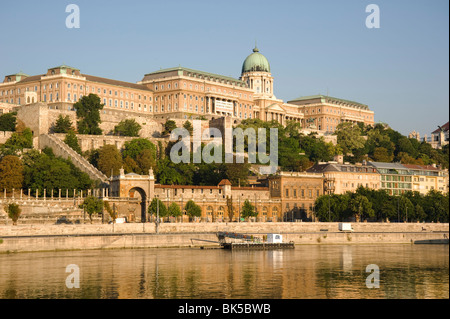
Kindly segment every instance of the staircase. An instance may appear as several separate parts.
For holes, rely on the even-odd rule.
[[[54,135],[50,134],[41,134],[39,137],[39,147],[41,150],[47,147],[52,148],[55,155],[66,159],[70,159],[74,165],[82,171],[88,174],[91,179],[99,181],[103,183],[107,183],[109,178],[97,169],[84,158],[61,140]]]

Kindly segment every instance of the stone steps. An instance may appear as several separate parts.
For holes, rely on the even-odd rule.
[[[60,156],[66,159],[70,159],[74,165],[84,172],[88,174],[91,179],[97,180],[104,183],[108,182],[108,177],[97,169],[84,158],[70,147],[54,135],[50,134],[41,134],[39,138],[39,148],[42,149],[48,147],[52,148],[56,156]]]

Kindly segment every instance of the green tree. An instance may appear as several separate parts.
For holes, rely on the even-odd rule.
[[[82,154],[82,152],[78,139],[74,130],[70,129],[69,129],[65,137],[64,142],[65,143],[75,151],[79,154]]]
[[[102,172],[108,177],[110,177],[112,173],[114,176],[119,174],[120,169],[123,164],[122,160],[122,156],[120,152],[115,145],[104,145],[99,149],[97,163],[97,168]]]
[[[136,173],[141,170],[140,169],[138,165],[135,160],[134,160],[129,156],[127,156],[123,161],[123,165],[124,171],[126,174],[131,173]]]
[[[162,133],[163,136],[166,135],[170,134],[172,131],[173,130],[177,128],[176,123],[175,121],[171,120],[167,120],[164,125],[164,129]]]
[[[156,167],[155,153],[153,150],[149,149],[143,149],[137,156],[135,161],[139,170],[137,173],[143,175],[148,175],[150,168],[155,169]]]
[[[118,216],[117,209],[116,211],[115,207],[112,208],[107,200],[103,202],[104,206],[105,210],[106,210],[113,222],[114,223]]]
[[[61,114],[60,114],[57,119],[53,128],[53,132],[56,133],[67,133],[71,130],[73,130],[73,124],[68,115],[64,116]]]
[[[179,205],[174,202],[172,202],[168,209],[168,214],[169,216],[178,217],[182,215],[182,213]]]
[[[190,200],[186,203],[185,208],[186,214],[192,218],[193,217],[200,217],[201,215],[201,207],[196,204],[193,200]]]
[[[189,133],[191,136],[193,133],[193,127],[190,121],[186,121],[183,125],[183,129],[184,127]]]
[[[21,213],[21,209],[18,204],[12,203],[9,204],[5,206],[7,207],[5,209],[8,215],[8,217],[12,219],[13,223],[13,225],[17,225],[17,222],[19,218]]]
[[[17,190],[22,188],[23,181],[24,177],[23,172],[23,166],[22,162],[20,158],[16,156],[9,155],[4,157],[0,161],[0,191],[4,189],[10,191],[13,189]]]
[[[135,119],[124,119],[126,120],[122,120],[119,124],[114,127],[114,135],[124,136],[135,137],[139,137],[139,132],[141,129],[141,124],[137,123]]]
[[[350,212],[352,212],[355,217],[357,222],[361,221],[362,219],[370,217],[374,217],[374,211],[372,208],[372,203],[368,200],[366,196],[356,194],[350,199],[349,206]]]
[[[145,149],[149,149],[151,152],[153,158],[156,158],[156,146],[151,142],[147,139],[143,138],[137,138],[130,141],[125,142],[124,147],[122,153],[123,158],[125,158],[129,156],[134,160],[136,160],[139,154]]]
[[[0,131],[15,131],[16,125],[16,119],[17,113],[15,112],[10,112],[8,113],[7,113],[0,115]]]
[[[244,218],[252,217],[256,217],[258,214],[255,209],[255,208],[250,202],[248,199],[246,199],[241,210],[241,217]]]
[[[87,174],[83,172],[79,169],[69,160],[57,157],[52,154],[51,149],[47,150],[44,149],[41,154],[36,154],[31,151],[31,156],[26,154],[25,166],[24,167],[24,189],[30,188],[33,192],[37,189],[42,196],[44,189],[48,191],[60,189],[63,190],[69,189],[69,194],[73,194],[73,189],[84,190],[91,188],[93,183]]]
[[[389,153],[387,149],[383,147],[376,147],[375,149],[372,158],[373,156],[374,161],[379,162],[388,162],[388,163],[392,161],[394,157],[393,155],[389,155]]]
[[[415,212],[415,208],[411,201],[407,196],[403,195],[402,195],[397,199],[399,200],[398,207],[400,211],[400,217],[403,221],[410,220],[412,215],[414,218]]]
[[[25,128],[24,130],[20,132],[18,131],[14,132],[9,139],[5,142],[4,146],[7,147],[11,147],[19,149],[28,148],[32,148],[33,146],[33,134],[30,128]]]
[[[148,208],[148,212],[150,215],[155,217],[158,216],[158,208],[159,210],[159,217],[162,218],[168,216],[168,210],[164,203],[160,200],[154,197],[151,203]],[[159,209],[158,207],[159,205]]]
[[[350,196],[347,192],[346,194],[333,194],[329,195],[327,194],[320,196],[316,199],[315,206],[315,214],[319,221],[344,221],[350,216],[349,207]]]
[[[345,122],[338,124],[336,131],[337,138],[337,142],[342,149],[345,155],[352,154],[357,150],[363,148],[365,145],[365,141],[361,134],[361,130],[359,126],[348,122]]]
[[[88,213],[90,220],[91,224],[92,222],[92,215],[94,214],[98,214],[102,213],[103,209],[103,200],[93,196],[89,196],[85,198],[83,202],[80,206]]]
[[[100,96],[91,93],[87,96],[83,96],[79,101],[74,104],[78,121],[77,123],[78,129],[79,134],[84,134],[101,135],[102,131],[99,126],[101,122],[100,113],[104,106],[101,102]]]

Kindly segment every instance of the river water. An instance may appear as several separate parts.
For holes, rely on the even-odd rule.
[[[402,245],[390,244],[386,245],[301,245],[292,250],[266,251],[230,251],[218,249],[139,249],[74,251],[0,254],[0,299],[66,298],[99,299],[107,298],[208,299],[224,298],[257,299],[341,299],[365,298],[376,299],[449,298],[449,245]],[[379,269],[378,283],[374,266]],[[366,271],[368,264],[371,268]]]

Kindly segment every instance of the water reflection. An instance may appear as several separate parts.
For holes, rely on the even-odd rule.
[[[156,298],[160,299],[193,298],[269,298],[277,299],[318,298],[449,298],[449,246],[408,245],[304,245],[293,250],[275,251],[238,251],[183,249],[148,249],[29,253],[0,255],[0,298],[12,299],[17,298]],[[80,269],[80,288],[68,289],[64,283],[68,275],[65,271],[68,264],[77,264]],[[377,264],[380,270],[380,288],[367,289],[365,282],[368,275],[365,271],[368,264]]]

